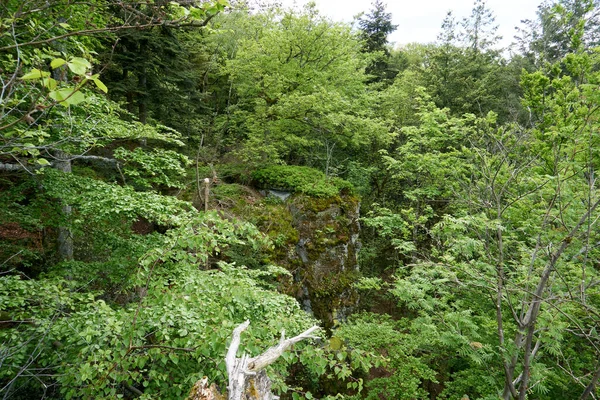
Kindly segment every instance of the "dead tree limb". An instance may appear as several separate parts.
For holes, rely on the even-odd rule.
[[[263,354],[248,360],[248,370],[252,372],[257,372],[265,368],[269,365],[273,363],[286,351],[293,345],[296,343],[306,339],[317,339],[317,337],[310,335],[320,328],[318,326],[314,326],[297,336],[289,339],[285,339],[285,332],[283,329],[279,344],[266,350]]]
[[[279,344],[268,349],[263,353],[255,357],[251,358],[244,354],[241,358],[236,358],[236,354],[239,348],[241,341],[241,333],[248,328],[250,321],[248,320],[234,328],[232,335],[232,339],[225,358],[229,382],[228,389],[228,400],[270,400],[278,398],[271,393],[271,382],[264,370],[269,365],[273,363],[286,351],[294,344],[306,339],[318,339],[310,334],[321,328],[317,326],[313,326],[299,335],[288,339],[285,338],[285,331],[282,331],[281,338]],[[207,381],[201,384],[200,380],[195,386],[207,388]],[[201,397],[192,397],[192,394],[187,398],[195,400]]]

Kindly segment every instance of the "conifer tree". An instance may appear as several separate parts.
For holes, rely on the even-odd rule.
[[[372,8],[369,13],[359,21],[359,26],[362,32],[361,36],[364,41],[364,51],[368,53],[380,52],[381,56],[374,60],[370,66],[366,69],[367,73],[373,76],[372,82],[380,82],[393,79],[396,75],[398,71],[391,71],[389,67],[390,52],[388,48],[388,36],[397,29],[397,25],[392,24],[391,13],[386,12],[386,5],[380,0],[375,0],[372,4]]]
[[[463,29],[462,39],[465,46],[475,53],[483,52],[492,48],[502,38],[497,35],[498,25],[495,24],[495,18],[492,11],[488,8],[485,0],[475,0],[471,14],[469,18],[464,18],[461,25]]]
[[[552,63],[558,61],[568,53],[573,51],[577,48],[578,44],[572,40],[578,24],[583,24],[581,40],[585,48],[589,49],[600,45],[600,0],[560,0],[556,2],[543,2],[538,8],[536,20],[523,20],[523,26],[518,28],[519,34],[516,38],[516,45],[519,51],[535,65],[541,65],[545,61]]]

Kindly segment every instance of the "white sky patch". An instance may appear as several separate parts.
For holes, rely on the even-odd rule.
[[[451,9],[458,20],[470,15],[474,0],[388,0],[386,10],[392,14],[392,22],[398,25],[397,29],[390,37],[390,41],[400,46],[411,42],[428,43],[435,41],[446,13]],[[503,37],[500,43],[500,47],[506,47],[511,43],[516,32],[514,27],[520,25],[521,20],[535,18],[535,11],[542,0],[487,0],[487,6],[493,11],[496,18],[496,24],[499,25],[498,34]],[[352,22],[354,16],[362,12],[367,13],[371,8],[371,0],[313,0],[323,14],[336,21]],[[295,4],[301,6],[310,0],[279,0],[286,6],[291,6]]]

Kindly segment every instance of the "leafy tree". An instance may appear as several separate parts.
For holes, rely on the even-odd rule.
[[[187,25],[203,26],[214,14],[223,9],[225,3],[205,4],[199,8],[191,6],[186,8],[174,2],[167,5],[138,3],[122,4],[100,1],[90,3],[70,2],[45,3],[35,1],[22,4],[10,2],[2,6],[2,23],[10,28],[0,36],[0,52],[8,56],[2,58],[2,110],[0,116],[0,171],[31,171],[47,165],[68,172],[72,172],[72,160],[113,164],[124,178],[118,159],[97,154],[88,154],[117,140],[136,140],[161,139],[181,146],[181,142],[171,140],[173,132],[163,135],[162,128],[143,128],[135,124],[122,122],[116,105],[91,91],[89,87],[93,84],[97,91],[107,93],[108,87],[93,70],[93,56],[102,45],[93,35],[110,36],[113,32],[155,27],[161,25],[165,27]],[[68,260],[73,258],[72,235],[66,227],[58,227],[59,255]],[[163,156],[171,161],[187,163],[185,157],[177,159],[172,153],[164,152]],[[71,209],[69,204],[62,204],[63,219],[68,219]],[[98,11],[88,18],[90,5]],[[106,27],[89,29],[89,25]],[[15,34],[22,29],[23,35]]]
[[[235,322],[246,319],[277,322],[254,326],[246,351],[252,354],[260,350],[260,341],[273,339],[283,327],[294,333],[312,322],[293,299],[260,287],[260,277],[269,273],[256,274],[234,265],[220,264],[220,271],[198,271],[197,264],[211,253],[243,240],[258,246],[264,240],[252,225],[228,222],[211,213],[193,220],[181,221],[182,225],[161,238],[142,255],[139,268],[127,289],[138,288],[138,300],[122,306],[97,298],[102,293],[87,291],[77,294],[90,276],[90,265],[76,264],[67,269],[50,271],[48,278],[37,281],[28,281],[13,277],[2,277],[0,296],[3,309],[12,319],[26,321],[9,330],[2,330],[2,340],[8,352],[3,354],[3,363],[12,366],[2,371],[3,387],[9,394],[30,393],[61,395],[65,398],[81,397],[108,398],[135,395],[168,398],[182,398],[198,378],[206,374],[215,382],[220,382],[224,375],[223,356],[227,339]],[[41,377],[31,381],[31,375]],[[65,273],[72,276],[66,281]],[[114,215],[120,208],[113,208]]]
[[[552,78],[540,71],[523,76],[524,104],[543,117],[530,131],[514,126],[496,127],[493,113],[482,121],[468,115],[460,119],[448,119],[447,111],[422,107],[420,125],[404,130],[408,140],[398,148],[396,156],[385,158],[403,182],[405,198],[398,213],[383,209],[366,219],[366,224],[375,227],[400,255],[396,286],[391,292],[410,308],[420,310],[416,323],[424,318],[434,326],[442,326],[462,314],[459,324],[475,323],[470,334],[463,328],[459,329],[465,353],[459,352],[462,366],[445,370],[457,377],[469,376],[476,364],[467,363],[468,347],[485,354],[491,364],[500,366],[492,376],[496,390],[483,390],[462,379],[446,389],[446,395],[468,395],[525,399],[533,390],[540,399],[564,396],[572,378],[582,387],[570,386],[568,397],[588,396],[596,390],[596,364],[569,363],[566,354],[578,348],[588,348],[585,357],[595,358],[597,338],[590,330],[595,323],[596,307],[593,281],[596,272],[590,270],[587,257],[592,257],[598,201],[596,184],[590,179],[596,167],[596,137],[590,134],[596,129],[597,97],[592,91],[597,82],[596,57],[581,51],[570,55],[552,68]],[[480,333],[491,326],[498,332],[495,336]],[[455,292],[464,290],[460,297],[465,303],[457,303],[453,298]],[[458,342],[442,342],[445,347]],[[581,79],[575,82],[569,76],[577,76]]]
[[[223,9],[225,3],[221,1],[214,5],[207,3],[201,8],[190,7],[186,8],[173,1],[166,6],[160,4],[154,5],[136,2],[125,4],[97,0],[92,2],[66,1],[51,2],[32,1],[24,3],[16,1],[4,2],[0,11],[3,24],[7,27],[0,38],[0,51],[4,54],[2,67],[3,85],[2,98],[4,106],[0,119],[0,128],[4,130],[19,124],[31,124],[42,117],[46,110],[52,110],[50,106],[63,101],[68,94],[65,89],[54,97],[38,100],[39,93],[28,91],[21,78],[24,67],[33,72],[33,75],[24,75],[30,79],[34,78],[37,70],[46,70],[48,66],[55,70],[53,79],[62,82],[68,77],[57,60],[53,65],[48,65],[53,59],[64,58],[73,74],[81,76],[91,68],[91,64],[80,60],[87,57],[90,62],[92,53],[100,47],[96,35],[109,35],[113,32],[162,26],[171,26],[192,25],[203,26],[213,14]],[[45,84],[51,92],[56,90],[53,80],[48,79]],[[68,98],[72,101],[82,102],[81,96],[75,93]],[[77,92],[77,85],[72,85],[72,92]],[[37,79],[48,77],[45,72]],[[90,6],[95,12],[89,15]]]
[[[308,7],[299,16],[288,12],[272,16],[278,19],[269,21],[269,28],[259,33],[258,37],[243,40],[234,58],[226,66],[239,100],[231,109],[236,122],[236,131],[244,132],[245,142],[244,157],[253,162],[303,161],[307,164],[322,167],[328,175],[337,153],[342,150],[359,149],[372,143],[383,143],[389,139],[385,126],[364,107],[370,98],[365,85],[364,71],[368,58],[360,53],[360,44],[347,26],[332,23],[317,14],[315,9]]]
[[[597,1],[545,1],[520,42],[522,54],[508,57],[499,49],[493,13],[479,0],[465,19],[448,14],[436,44],[412,44],[392,51],[386,39],[395,28],[381,0],[359,21],[360,31],[324,18],[311,5],[297,11],[243,2],[225,13],[225,1],[5,1],[0,6],[0,213],[0,392],[12,398],[183,398],[201,375],[222,386],[226,382],[223,357],[232,328],[251,318],[242,351],[254,356],[276,342],[282,328],[292,335],[315,323],[293,299],[278,292],[292,289],[299,298],[304,297],[296,221],[306,228],[302,209],[260,196],[256,189],[271,185],[296,192],[317,208],[362,196],[360,271],[348,271],[362,295],[332,323],[331,336],[288,352],[267,371],[282,398],[516,399],[597,398],[600,367],[598,245],[599,197],[597,181],[600,96]],[[337,249],[318,247],[325,252],[344,251],[344,241],[358,238],[328,229]],[[340,227],[349,222],[331,206],[327,211]],[[312,296],[312,306],[332,300]],[[217,211],[197,211],[201,202]]]

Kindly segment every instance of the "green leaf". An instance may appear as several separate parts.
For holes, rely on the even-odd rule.
[[[52,60],[50,65],[52,69],[56,69],[62,66],[66,63],[66,60],[65,60],[61,58],[57,58],[53,60]]]
[[[50,73],[46,71],[41,71],[38,69],[33,69],[33,70],[26,74],[21,77],[22,80],[34,80],[39,79],[50,76]]]
[[[64,101],[73,91],[75,89],[71,88],[62,88],[64,89],[54,90],[49,93],[49,97],[54,100],[60,102]]]
[[[337,337],[334,336],[330,338],[330,348],[333,350],[337,350],[341,349],[342,345],[343,344],[341,339]]]
[[[57,82],[55,79],[51,78],[48,79],[43,81],[44,86],[48,89],[51,90],[55,90],[57,87]]]
[[[108,91],[108,89],[106,85],[99,79],[93,79],[93,80],[97,87],[105,93],[109,92]]]
[[[75,105],[85,101],[85,96],[80,92],[75,90],[75,88],[64,88],[52,91],[49,93],[49,97],[58,102],[62,105],[67,106],[71,105]]]
[[[84,75],[87,71],[87,70],[91,68],[91,64],[86,59],[78,57],[73,57],[70,62],[67,63],[68,66],[70,70],[74,73],[78,75]]]
[[[68,99],[69,104],[74,105],[79,104],[85,101],[86,99],[85,95],[82,92],[78,91],[77,91],[70,97]]]
[[[44,165],[42,166],[49,165],[50,165],[49,161],[43,158],[39,158],[36,160],[39,165]]]

